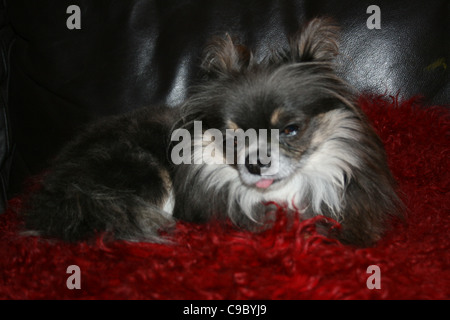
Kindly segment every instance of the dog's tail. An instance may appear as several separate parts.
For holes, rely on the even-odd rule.
[[[58,181],[56,185],[48,182],[54,177],[46,177],[38,191],[32,194],[26,203],[22,213],[24,217],[26,230],[23,234],[34,235],[52,238],[56,238],[71,242],[80,241],[90,239],[101,234],[110,235],[114,238],[135,241],[164,242],[160,234],[160,230],[166,230],[173,225],[172,217],[156,204],[129,190],[117,190],[108,188],[104,186],[88,187],[69,181]]]
[[[159,231],[169,229],[173,224],[172,217],[162,209],[163,205],[158,205],[157,201],[150,201],[131,190],[118,190],[99,185],[83,185],[77,178],[77,182],[62,179],[52,172],[47,175],[41,182],[40,189],[35,192],[28,198],[22,211],[25,221],[26,235],[35,235],[52,238],[56,238],[71,242],[86,240],[102,234],[118,239],[137,241],[164,242]],[[161,190],[160,198],[167,196],[166,191]]]
[[[60,239],[71,242],[86,240],[102,234],[109,235],[116,239],[135,241],[164,242],[159,231],[169,229],[173,224],[172,216],[163,210],[163,202],[168,196],[161,184],[160,195],[153,194],[154,199],[145,199],[134,190],[121,190],[109,188],[103,185],[83,184],[79,179],[72,181],[58,177],[58,173],[51,172],[41,182],[40,189],[33,193],[25,202],[25,206],[22,211],[25,222],[26,234]],[[156,196],[160,199],[161,201],[156,201]]]

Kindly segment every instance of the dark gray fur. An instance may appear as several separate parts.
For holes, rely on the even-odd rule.
[[[26,205],[24,212],[27,229],[34,233],[50,237],[62,238],[67,241],[76,241],[91,238],[97,233],[108,231],[116,238],[134,240],[160,241],[159,230],[172,226],[172,219],[162,212],[161,205],[168,196],[170,186],[165,180],[165,171],[170,175],[171,169],[167,156],[167,151],[169,136],[177,112],[167,107],[149,109],[145,108],[128,114],[110,118],[92,125],[65,147],[54,161],[51,168],[39,181],[39,190],[32,194]]]

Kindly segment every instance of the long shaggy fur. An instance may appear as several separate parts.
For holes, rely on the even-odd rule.
[[[27,227],[41,234],[73,241],[87,238],[97,232],[110,231],[116,238],[153,241],[161,240],[157,232],[170,226],[175,219],[201,221],[230,218],[237,226],[259,231],[270,226],[274,202],[288,207],[292,213],[307,219],[322,214],[342,224],[342,231],[331,235],[346,243],[365,246],[372,244],[381,237],[391,216],[399,214],[401,207],[387,163],[383,145],[356,104],[353,93],[335,73],[333,59],[337,52],[337,28],[326,19],[315,19],[291,39],[289,50],[276,50],[262,61],[255,61],[251,52],[228,36],[214,40],[207,48],[202,66],[206,76],[205,82],[195,88],[180,110],[180,115],[165,107],[157,111],[146,109],[94,125],[66,148],[42,182],[42,189],[32,197],[26,216]],[[229,129],[279,129],[279,157],[272,160],[271,166],[278,165],[278,171],[267,179],[262,175],[267,166],[242,164],[172,164],[168,156],[173,145],[169,143],[171,129],[183,128],[194,134],[194,121],[201,121],[203,130],[217,129],[224,133]],[[193,157],[196,144],[208,145],[193,138],[190,144]],[[258,187],[258,183],[265,179],[270,182],[268,187]]]
[[[155,109],[142,109],[129,114],[111,118],[91,126],[64,148],[54,161],[52,167],[39,182],[40,186],[38,191],[31,195],[23,212],[28,233],[60,238],[69,241],[77,241],[87,239],[101,232],[109,232],[116,238],[130,240],[161,241],[159,230],[172,226],[172,217],[163,209],[169,199],[169,194],[172,187],[170,176],[171,169],[167,156],[168,138],[175,118],[174,111],[166,107]]]

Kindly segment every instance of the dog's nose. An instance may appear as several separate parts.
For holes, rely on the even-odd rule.
[[[272,162],[269,162],[266,164],[261,163],[260,159],[258,157],[257,162],[258,163],[254,164],[250,163],[250,158],[248,155],[245,160],[245,165],[247,169],[251,174],[260,175],[261,175],[261,169],[263,168],[270,167],[271,163]]]

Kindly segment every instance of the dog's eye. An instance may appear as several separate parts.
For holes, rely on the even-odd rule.
[[[292,124],[287,126],[282,130],[282,134],[286,135],[287,136],[293,136],[297,135],[297,134],[299,130],[299,126],[294,124]]]

